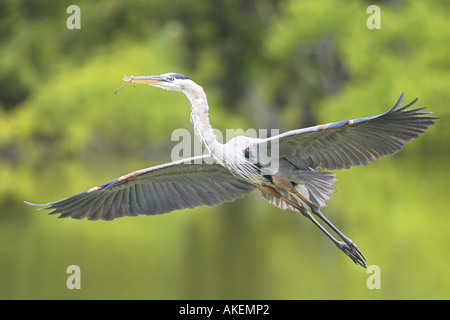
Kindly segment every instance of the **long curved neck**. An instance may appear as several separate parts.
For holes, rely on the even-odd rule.
[[[231,173],[235,175],[258,184],[260,177],[259,173],[255,170],[255,166],[248,161],[247,160],[242,152],[239,152],[240,149],[232,148],[228,148],[223,144],[218,142],[209,121],[208,111],[209,109],[206,96],[201,86],[194,83],[189,85],[188,90],[183,90],[189,101],[191,106],[191,120],[194,130],[210,153],[216,160],[231,171]]]
[[[208,150],[213,156],[220,156],[221,151],[223,145],[217,141],[216,137],[213,131],[213,129],[209,121],[209,117],[208,112],[209,108],[206,96],[201,86],[195,84],[190,86],[188,91],[184,91],[190,103],[191,107],[191,123],[193,127],[195,132],[205,146]]]

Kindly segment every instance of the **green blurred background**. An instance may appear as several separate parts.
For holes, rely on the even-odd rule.
[[[448,211],[450,136],[449,110],[450,92],[449,2],[442,1],[260,1],[158,1],[7,1],[0,2],[0,299],[450,299],[450,215]],[[241,201],[158,216],[116,219],[110,223],[57,219],[22,203],[26,200],[43,204],[66,197],[132,171],[170,161],[170,151],[177,142],[170,141],[172,130],[190,127],[188,102],[182,94],[142,86],[125,88],[114,95],[123,75],[147,75],[167,72],[182,72],[203,86],[209,97],[212,126],[219,129],[278,128],[282,131],[316,124],[379,114],[389,109],[404,91],[406,103],[419,96],[418,106],[426,105],[441,118],[424,136],[408,145],[401,153],[364,166],[337,172],[337,192],[323,212],[357,243],[371,264],[381,267],[381,289],[369,290],[365,284],[370,274],[354,264],[304,217],[272,207],[255,192]],[[70,290],[66,286],[66,267],[77,264],[81,269],[81,290]],[[66,25],[68,5],[77,4],[81,10],[81,30],[69,30]],[[381,30],[367,29],[367,7],[373,3],[381,7]]]

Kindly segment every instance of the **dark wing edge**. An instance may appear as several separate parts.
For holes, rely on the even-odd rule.
[[[403,92],[396,104],[388,111],[379,115],[351,120],[347,120],[290,131],[270,138],[265,141],[279,139],[280,157],[284,157],[300,166],[333,170],[348,168],[352,166],[366,165],[367,163],[387,155],[391,155],[401,150],[410,141],[417,138],[433,125],[438,117],[425,116],[433,112],[420,112],[427,107],[406,110],[418,102],[417,98],[405,106],[400,108],[404,98]]]
[[[148,215],[167,213],[178,209],[193,208],[205,205],[211,206],[226,202],[230,202],[243,197],[252,191],[253,187],[248,183],[235,177],[224,167],[216,163],[208,164],[203,161],[207,158],[211,159],[210,155],[205,155],[177,161],[133,172],[62,200],[45,204],[36,204],[25,201],[29,205],[42,207],[41,210],[53,209],[49,214],[60,214],[59,218],[70,217],[76,219],[101,220],[112,220],[116,218],[127,216]]]

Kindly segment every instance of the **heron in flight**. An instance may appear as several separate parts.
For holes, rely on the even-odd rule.
[[[62,200],[41,205],[26,203],[54,210],[49,214],[60,214],[59,218],[70,217],[76,219],[111,220],[119,217],[168,213],[175,210],[235,201],[256,189],[262,192],[262,196],[279,208],[299,212],[315,224],[334,244],[357,264],[366,267],[366,259],[354,242],[333,225],[320,211],[336,190],[333,186],[337,181],[334,173],[318,169],[335,170],[362,165],[386,155],[391,155],[401,150],[407,142],[417,138],[433,124],[436,117],[427,116],[428,112],[421,112],[425,107],[409,109],[418,99],[401,108],[403,93],[393,108],[381,115],[351,120],[347,120],[290,131],[264,139],[238,136],[223,144],[217,140],[209,120],[207,98],[203,88],[187,77],[176,73],[168,73],[155,76],[124,77],[125,84],[145,84],[155,87],[184,93],[189,101],[191,110],[190,119],[195,132],[209,153],[136,171]],[[269,161],[260,155],[262,151],[274,146],[278,149]],[[319,220],[326,224],[330,229],[323,227]],[[272,166],[274,160],[278,165]]]

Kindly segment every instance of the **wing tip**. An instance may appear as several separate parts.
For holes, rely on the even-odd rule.
[[[24,203],[32,206],[42,206],[42,204],[38,204],[27,201],[23,201]]]
[[[49,209],[51,204],[38,204],[27,201],[22,201],[26,204],[31,206],[38,207],[40,207],[36,209],[39,210],[44,210]]]
[[[384,114],[388,114],[397,111],[402,111],[407,109],[415,104],[419,99],[418,97],[405,106],[398,109],[400,107],[404,100],[404,92],[402,92],[398,100],[394,106],[386,113]]]
[[[395,105],[391,108],[390,112],[393,111],[397,110],[398,106],[399,108],[403,102],[404,98],[404,92],[402,92],[400,96]]]

